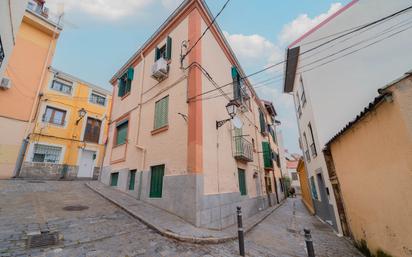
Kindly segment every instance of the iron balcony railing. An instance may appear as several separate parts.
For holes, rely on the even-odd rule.
[[[252,143],[251,143],[248,141],[242,136],[235,136],[234,139],[234,157],[235,159],[244,161],[248,162],[252,162],[253,160],[253,148]]]
[[[310,146],[311,152],[312,152],[312,156],[315,157],[317,156],[317,152],[316,147],[314,143],[313,142]]]

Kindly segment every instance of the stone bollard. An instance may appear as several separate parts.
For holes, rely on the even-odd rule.
[[[315,257],[314,246],[313,248],[313,243],[310,230],[306,228],[305,227],[304,232],[305,239],[308,255],[308,257]]]
[[[237,214],[238,232],[239,250],[240,257],[241,256],[245,256],[244,240],[244,236],[242,220],[242,215],[241,208],[239,205],[237,208]]]

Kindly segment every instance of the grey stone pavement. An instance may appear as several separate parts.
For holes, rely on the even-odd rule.
[[[191,244],[164,237],[88,188],[84,182],[65,182],[49,181],[45,182],[0,180],[0,256],[83,256],[87,257],[98,256],[128,257],[137,256],[161,257],[166,256],[187,257],[191,256],[216,257],[237,256],[238,250],[237,242],[233,240],[220,244]],[[297,232],[302,227],[309,227],[312,231],[317,256],[362,256],[349,242],[342,238],[335,236],[328,226],[323,224],[314,217],[309,215],[299,199],[289,199],[286,203],[272,213],[246,235],[246,256],[306,256],[304,246],[303,235]],[[26,233],[46,229],[52,231],[59,231],[62,237],[59,244],[54,247],[26,249]],[[81,211],[67,211],[62,208],[72,205],[83,205],[89,208]]]

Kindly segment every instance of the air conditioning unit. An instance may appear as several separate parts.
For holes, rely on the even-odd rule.
[[[8,78],[5,77],[1,79],[0,85],[0,89],[5,89],[3,90],[10,89],[12,85],[12,84],[11,80]]]
[[[169,70],[167,61],[163,58],[160,58],[153,64],[152,69],[152,74],[151,76],[157,80],[160,81],[168,77],[168,70]]]

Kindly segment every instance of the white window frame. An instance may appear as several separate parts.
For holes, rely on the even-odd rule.
[[[63,164],[64,162],[64,158],[66,150],[66,145],[54,144],[40,141],[35,143],[30,143],[28,151],[28,153],[25,158],[26,163],[27,162],[34,163],[55,164]],[[61,148],[60,157],[59,155],[59,160],[57,163],[43,162],[33,162],[34,152],[34,146],[38,144],[48,146],[59,147]]]
[[[95,90],[91,89],[90,91],[89,89],[89,103],[100,106],[105,107],[107,106],[108,98],[109,97],[105,94],[99,92]],[[105,98],[105,102],[104,105],[102,105],[98,103],[92,102],[92,96],[93,94],[97,95],[101,97]]]
[[[62,107],[58,105],[56,105],[51,102],[47,102],[43,104],[40,111],[40,115],[38,115],[38,122],[42,124],[42,126],[52,126],[60,128],[67,128],[68,124],[70,120],[70,116],[71,114],[70,109]],[[47,106],[54,108],[59,109],[66,111],[66,114],[63,125],[60,125],[43,121],[43,116],[45,113]]]
[[[53,75],[51,79],[48,87],[50,91],[56,92],[62,95],[67,96],[72,96],[74,95],[75,85],[77,83],[68,79],[63,78],[56,75]],[[69,86],[71,86],[71,90],[70,94],[66,93],[56,89],[52,88],[54,81],[59,81],[63,84],[65,84]],[[66,84],[68,83],[71,83],[71,85]]]

